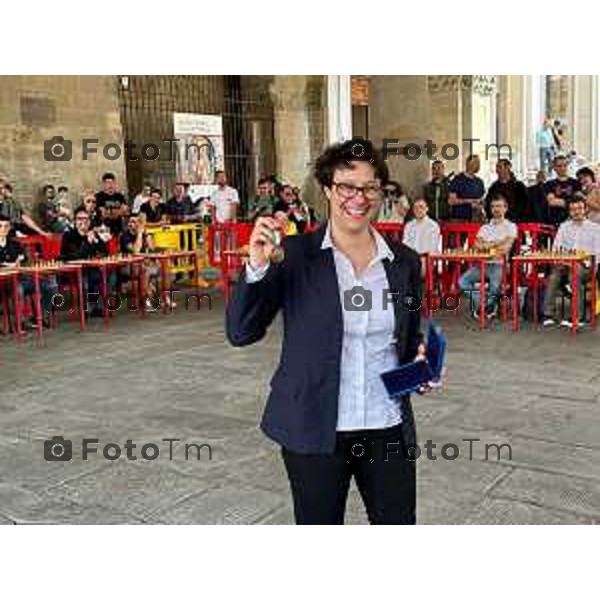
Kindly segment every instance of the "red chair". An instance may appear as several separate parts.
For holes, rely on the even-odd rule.
[[[384,237],[395,243],[401,243],[403,238],[404,224],[402,223],[392,223],[383,222],[379,223],[375,223],[374,228]]]

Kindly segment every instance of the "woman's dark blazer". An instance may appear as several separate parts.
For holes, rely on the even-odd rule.
[[[343,329],[343,317],[335,265],[332,249],[321,249],[327,223],[305,235],[289,236],[284,239],[285,259],[281,262],[270,266],[263,279],[255,283],[247,283],[244,276],[240,277],[227,308],[226,335],[233,346],[245,346],[261,340],[279,310],[283,312],[283,339],[280,363],[271,381],[271,388],[261,425],[266,435],[286,448],[299,453],[332,454],[335,448]],[[387,305],[395,314],[395,338],[399,364],[411,362],[415,358],[419,341],[419,323],[420,260],[418,254],[403,244],[388,242],[395,259],[383,261],[391,291],[396,301]],[[410,400],[407,396],[403,402],[403,433],[406,443],[415,443],[415,428]],[[372,303],[384,301],[373,296]]]

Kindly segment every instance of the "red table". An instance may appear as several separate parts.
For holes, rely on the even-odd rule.
[[[577,276],[579,268],[585,267],[584,262],[590,262],[591,274],[591,329],[596,330],[596,309],[597,267],[594,255],[558,253],[547,252],[549,253],[535,253],[527,255],[521,255],[513,257],[512,281],[513,307],[513,330],[519,330],[518,279],[518,267],[524,265],[532,265],[534,271],[533,286],[533,322],[537,324],[537,302],[538,290],[537,265],[563,265],[571,268],[571,286],[572,290],[571,305],[571,331],[574,335],[578,328],[579,313],[578,298],[579,293]]]
[[[34,289],[35,317],[39,339],[43,336],[43,320],[41,290],[41,278],[53,275],[68,275],[75,278],[79,300],[80,331],[84,331],[85,327],[85,322],[82,298],[82,270],[79,265],[50,261],[48,262],[35,263],[31,265],[19,267],[18,274],[33,277]]]
[[[21,314],[20,293],[18,275],[18,269],[0,268],[0,286],[7,282],[10,283],[15,309],[15,332],[18,340],[22,332],[21,327]],[[4,315],[4,326],[6,332],[9,328],[9,296],[3,292],[7,291],[3,289],[2,292]]]
[[[441,253],[431,253],[426,256],[426,271],[425,278],[426,296],[428,303],[431,303],[435,289],[435,280],[436,266],[440,261],[443,269],[444,262],[448,264],[453,263],[459,265],[477,263],[480,273],[480,299],[479,303],[480,329],[485,329],[486,322],[485,309],[486,302],[485,281],[485,267],[488,262],[495,260],[502,260],[503,266],[503,276],[502,291],[506,286],[506,259],[489,253],[479,252],[446,251]],[[425,312],[429,315],[432,308],[428,305]]]
[[[135,267],[137,267],[137,274],[139,282],[140,297],[138,303],[138,308],[140,308],[140,315],[143,317],[145,313],[145,307],[142,299],[145,293],[144,276],[144,267],[145,255],[139,255],[125,256],[119,255],[89,259],[84,259],[72,261],[68,264],[79,265],[82,269],[88,268],[96,268],[100,270],[102,279],[101,284],[101,292],[103,303],[104,328],[108,330],[110,312],[108,300],[108,274],[110,270],[114,271],[124,266],[129,266],[134,295],[135,297]]]

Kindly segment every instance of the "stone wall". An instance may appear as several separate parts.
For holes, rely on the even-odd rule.
[[[106,160],[100,152],[90,155],[87,161],[82,160],[82,138],[99,138],[102,143],[123,143],[116,86],[117,79],[113,76],[1,76],[0,81],[0,174],[6,176],[13,185],[15,197],[30,209],[44,184],[68,185],[74,199],[86,187],[98,187],[101,174],[109,170],[123,180],[125,175],[123,158],[115,161]],[[72,141],[72,160],[47,162],[44,157],[44,141],[58,135]]]

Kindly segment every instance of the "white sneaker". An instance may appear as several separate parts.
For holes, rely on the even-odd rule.
[[[555,319],[551,318],[546,318],[545,320],[544,318],[543,325],[545,327],[549,327],[555,325],[556,323]]]
[[[572,322],[567,320],[564,320],[559,324],[563,327],[572,328],[573,324]],[[585,322],[579,322],[579,320],[576,324],[576,328],[580,329],[581,328],[585,327]]]

